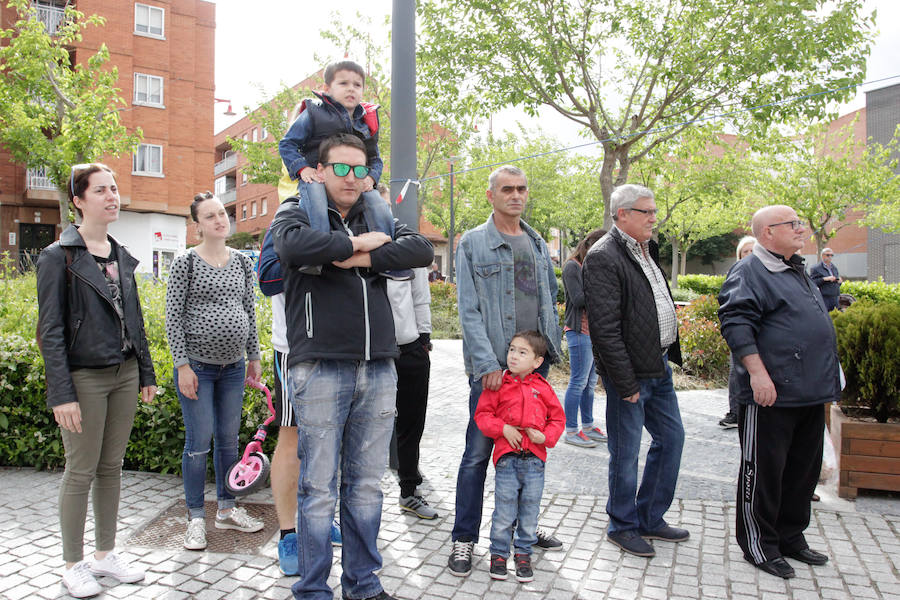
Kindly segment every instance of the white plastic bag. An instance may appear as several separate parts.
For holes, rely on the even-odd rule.
[[[819,479],[820,483],[824,483],[831,479],[835,473],[836,467],[836,459],[835,450],[828,429],[826,425],[824,433],[823,453],[821,469]]]

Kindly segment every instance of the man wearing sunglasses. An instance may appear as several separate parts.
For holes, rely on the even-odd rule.
[[[811,268],[809,274],[813,281],[818,287],[823,297],[826,307],[829,312],[837,308],[841,284],[843,280],[840,276],[836,265],[832,263],[834,253],[831,248],[826,247],[822,250],[820,262]]]
[[[804,270],[804,260],[797,254],[808,238],[808,232],[792,207],[776,205],[759,209],[752,218],[752,231],[757,240],[751,256],[733,265],[719,294],[721,330],[734,356],[733,385],[738,405],[738,425],[742,456],[736,505],[736,537],[746,560],[763,571],[786,579],[796,576],[786,557],[811,565],[824,565],[829,557],[810,549],[803,533],[810,521],[810,503],[820,471],[823,447],[824,415],[823,404],[840,399],[839,372],[835,330],[821,295]]]
[[[296,598],[331,599],[332,591],[327,582],[332,563],[330,532],[337,496],[337,471],[341,469],[340,498],[343,553],[341,585],[346,598],[390,600],[375,572],[383,566],[377,545],[382,503],[380,483],[386,465],[395,412],[396,376],[394,360],[399,355],[385,282],[379,272],[429,266],[433,259],[433,248],[425,237],[394,221],[393,236],[370,228],[363,192],[367,172],[365,145],[353,134],[338,134],[321,143],[317,173],[324,181],[327,199],[328,231],[311,226],[307,210],[295,196],[282,203],[270,227],[274,248],[280,259],[284,281],[287,333],[289,348],[287,385],[297,422],[300,469],[298,492],[298,570],[303,577],[291,588]],[[299,266],[322,265],[320,275],[303,274]]]

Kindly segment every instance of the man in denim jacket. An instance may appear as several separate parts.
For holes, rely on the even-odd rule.
[[[487,197],[493,208],[492,214],[485,223],[465,233],[460,240],[457,250],[458,307],[463,339],[463,355],[470,386],[469,407],[470,417],[466,434],[466,443],[457,478],[456,515],[452,534],[453,548],[448,563],[451,574],[464,577],[470,573],[473,548],[480,528],[485,477],[494,441],[483,435],[473,421],[477,403],[483,389],[497,390],[500,386],[509,345],[516,331],[532,329],[540,332],[548,341],[548,357],[537,371],[545,377],[551,363],[559,357],[560,332],[556,306],[557,282],[547,246],[538,233],[520,219],[528,199],[527,180],[524,171],[505,164],[490,174]],[[538,548],[561,549],[562,543],[538,529]]]

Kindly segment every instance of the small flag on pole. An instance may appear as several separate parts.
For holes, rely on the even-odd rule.
[[[411,180],[407,179],[402,188],[396,200],[396,204],[400,204],[404,199],[409,187]]]

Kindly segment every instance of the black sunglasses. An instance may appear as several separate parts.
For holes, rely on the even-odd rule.
[[[356,179],[362,179],[369,175],[371,168],[364,165],[358,165],[352,166],[346,163],[336,162],[330,162],[324,164],[325,167],[331,166],[335,175],[339,177],[344,177],[352,170]]]

